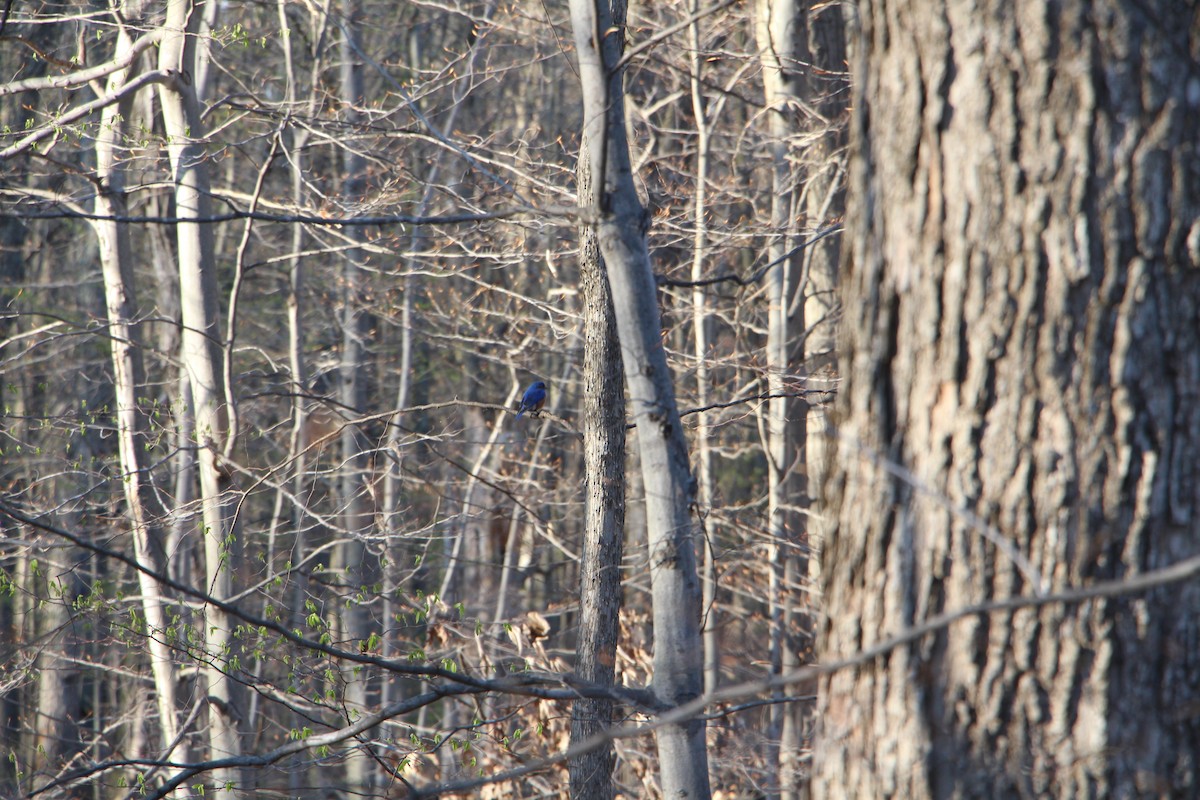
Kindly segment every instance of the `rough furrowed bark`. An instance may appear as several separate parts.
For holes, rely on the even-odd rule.
[[[576,674],[583,680],[602,685],[614,684],[621,601],[621,571],[625,517],[625,404],[621,358],[612,301],[595,231],[585,227],[581,232],[580,283],[585,305],[585,341],[583,410],[586,508],[585,537],[581,570],[579,643],[577,647]],[[613,796],[614,750],[610,744],[570,760],[570,796],[576,800],[610,800]],[[603,700],[581,699],[573,705],[571,737],[575,745],[613,725],[613,703]],[[586,204],[592,189],[586,154],[579,160],[580,201]]]
[[[819,645],[822,661],[858,650],[911,623],[968,603],[1033,591],[1031,580],[979,533],[985,524],[1027,556],[1052,589],[1129,576],[1197,554],[1195,527],[1200,504],[1200,173],[1194,153],[1200,103],[1197,78],[1179,63],[1197,58],[1196,13],[1171,2],[1113,2],[1093,4],[864,3],[856,73],[843,346],[845,368],[832,499],[836,516],[823,569],[828,620]],[[1191,582],[1141,596],[972,619],[864,669],[831,675],[821,685],[820,715],[824,728],[816,761],[815,797],[1179,796],[1194,793],[1200,718],[1189,712],[1200,700],[1200,634],[1200,586]],[[908,469],[911,481],[878,468],[884,457]],[[974,518],[927,499],[931,490]]]

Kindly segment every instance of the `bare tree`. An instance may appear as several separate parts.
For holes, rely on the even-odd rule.
[[[146,386],[140,318],[144,313],[137,301],[128,224],[118,220],[127,215],[125,167],[119,156],[127,135],[125,121],[131,118],[134,98],[129,96],[102,109],[95,146],[97,191],[93,227],[97,235],[109,324],[118,447],[124,497],[137,559],[160,572],[165,564],[161,543],[153,524],[153,499],[145,475],[148,425],[141,393]],[[164,634],[167,629],[163,592],[158,582],[145,572],[137,575],[148,632],[148,643],[163,758],[170,758],[180,744],[177,714],[177,685],[179,675]],[[126,65],[108,75],[107,94],[119,95],[135,67],[128,55],[135,43],[129,26],[141,24],[137,3],[126,3],[114,18],[119,32],[112,62]]]
[[[694,699],[702,692],[703,652],[699,629],[700,597],[693,538],[695,527],[691,514],[696,490],[663,343],[660,315],[645,237],[647,218],[634,186],[625,123],[623,72],[619,63],[624,47],[625,3],[572,0],[570,6],[583,95],[584,133],[595,189],[595,204],[590,210],[595,216],[600,252],[608,271],[631,410],[636,427],[647,516],[654,623],[654,691],[663,702],[673,706]],[[704,722],[694,719],[657,730],[662,789],[668,797],[704,798],[710,794]]]
[[[849,83],[847,79],[846,8],[811,1],[805,3],[803,33],[804,49],[802,75],[803,98],[812,110],[805,136],[803,208],[809,227],[824,229],[845,215],[845,174],[846,114],[849,98]],[[803,374],[807,391],[828,398],[836,388],[838,372],[836,334],[841,311],[838,299],[838,284],[841,238],[829,237],[804,249],[800,284],[803,295]],[[810,586],[819,585],[823,522],[825,518],[823,503],[828,449],[826,403],[811,403],[803,432],[803,458],[810,509],[805,524]]]
[[[692,257],[693,350],[696,358],[696,400],[700,411],[697,418],[696,455],[697,504],[702,518],[710,512],[714,499],[714,459],[709,415],[705,410],[711,399],[709,360],[711,356],[709,338],[710,316],[709,299],[703,284],[710,256],[707,220],[709,213],[708,186],[712,153],[711,121],[705,95],[700,6],[699,0],[693,0],[687,7],[693,18],[688,30],[690,92],[696,137],[695,195],[694,199]],[[712,692],[717,688],[720,676],[717,608],[716,604],[717,584],[714,533],[705,522],[702,531],[703,564],[701,573],[703,609],[704,692]]]
[[[755,32],[760,55],[766,112],[769,118],[770,210],[771,229],[768,251],[771,266],[766,275],[768,305],[766,355],[768,395],[764,442],[768,472],[768,510],[770,565],[768,593],[770,608],[770,665],[775,675],[792,670],[798,661],[791,632],[797,595],[792,588],[806,571],[797,567],[802,561],[798,547],[802,508],[806,503],[806,491],[800,462],[803,425],[808,405],[788,390],[797,330],[804,330],[804,304],[794,298],[804,289],[799,274],[800,258],[790,246],[797,233],[796,216],[800,188],[790,162],[789,140],[796,132],[795,109],[798,104],[798,12],[796,0],[759,0],[756,5]],[[798,755],[798,741],[792,729],[784,742],[784,729],[791,718],[788,705],[778,701],[770,711],[768,768],[773,772],[772,796],[778,796],[782,775]],[[782,686],[776,700],[783,700]]]
[[[367,257],[366,251],[353,246],[343,254],[340,281],[340,355],[338,369],[338,403],[348,422],[341,427],[339,440],[340,460],[337,503],[341,533],[345,538],[336,548],[332,567],[341,579],[342,591],[338,601],[344,608],[335,616],[340,639],[348,643],[365,641],[371,633],[365,591],[376,573],[371,567],[372,555],[366,543],[374,519],[367,492],[367,448],[364,434],[353,420],[362,414],[368,387],[367,352],[370,334],[369,316],[364,305],[365,282],[362,275]],[[361,4],[355,0],[346,0],[341,9],[339,47],[340,97],[344,110],[342,116],[348,131],[357,134],[363,121],[362,109],[366,102],[361,38],[362,19]],[[341,141],[341,199],[353,216],[366,198],[366,161],[356,135]],[[345,703],[351,722],[367,710],[370,674],[351,664],[342,671]],[[346,786],[356,791],[368,791],[371,779],[369,754],[357,750],[346,757]],[[364,239],[361,226],[350,229],[347,238],[354,244]]]
[[[845,111],[848,100],[844,14],[843,7],[805,0],[798,11],[798,93],[806,111],[798,133],[804,142],[799,203],[809,230],[830,230],[845,211],[844,149],[846,130]],[[798,403],[789,413],[796,416],[792,432],[799,462],[793,469],[803,472],[803,481],[791,480],[793,501],[805,506],[796,525],[798,556],[791,561],[786,583],[795,591],[802,583],[803,593],[793,595],[782,617],[783,650],[780,664],[785,672],[793,671],[812,650],[812,639],[821,610],[812,588],[819,585],[828,440],[826,413],[828,402]],[[825,400],[836,386],[836,323],[840,315],[837,294],[841,239],[831,237],[808,243],[797,262],[796,295],[790,302],[792,338],[800,340],[789,348],[789,361],[794,360],[794,350],[801,349],[804,357],[796,372],[806,395]],[[813,728],[812,703],[790,704],[783,713],[780,730],[779,784],[781,800],[794,800],[800,796],[804,780],[801,758],[806,736]]]
[[[180,220],[175,224],[182,318],[182,367],[186,369],[193,413],[203,523],[200,532],[204,544],[205,588],[214,599],[225,600],[233,595],[232,558],[234,539],[226,514],[225,473],[220,461],[231,453],[234,431],[229,431],[229,407],[221,360],[217,289],[211,225],[211,189],[202,134],[204,125],[194,82],[198,80],[200,63],[197,33],[202,21],[202,6],[187,0],[169,0],[163,24],[158,67],[171,78],[158,87],[172,171],[175,211]],[[241,714],[235,705],[234,684],[229,674],[233,660],[232,621],[224,608],[209,602],[204,609],[205,677],[209,717],[208,744],[212,757],[235,757],[242,751],[237,727]],[[213,770],[213,792],[218,797],[232,796],[229,791],[238,787],[238,772],[233,767]]]

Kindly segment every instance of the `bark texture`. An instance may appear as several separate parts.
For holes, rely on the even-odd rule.
[[[576,674],[585,681],[602,685],[614,684],[621,601],[621,566],[624,538],[625,508],[625,406],[621,358],[612,301],[595,231],[591,227],[581,230],[580,285],[585,305],[584,324],[585,328],[583,412],[586,508],[584,548],[581,569],[579,641],[577,648]],[[570,789],[573,800],[610,800],[613,796],[614,751],[611,743],[570,761]],[[609,701],[580,699],[573,705],[571,743],[576,744],[609,728],[613,721],[613,704]],[[592,187],[586,155],[580,161],[580,203],[586,205],[591,198]]]
[[[1196,151],[1200,97],[1198,12],[1171,1],[1094,3],[862,2],[862,38],[856,63],[844,326],[839,438],[831,483],[834,521],[823,570],[828,617],[820,642],[820,661],[856,651],[940,610],[1031,591],[1030,582],[962,516],[927,498],[929,490],[977,516],[1025,554],[1053,589],[1159,568],[1200,551],[1195,533],[1200,502],[1200,169]],[[834,674],[822,682],[820,708],[824,728],[816,758],[814,794],[819,797],[1087,797],[1194,796],[1200,735],[1200,585],[1191,582],[1131,597],[967,620],[862,669]],[[912,472],[905,482],[878,468],[884,457]]]

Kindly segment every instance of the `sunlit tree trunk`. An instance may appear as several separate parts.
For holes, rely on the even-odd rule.
[[[1180,63],[1197,49],[1195,11],[1170,0],[1107,0],[1091,4],[880,2],[862,2],[861,54],[855,58],[847,261],[843,279],[844,372],[831,500],[834,519],[823,570],[827,616],[817,655],[824,664],[950,608],[1032,592],[1040,579],[1052,590],[1132,576],[1200,554],[1200,403],[1200,173],[1195,150],[1200,117],[1195,74]],[[1187,797],[1196,794],[1196,744],[1200,739],[1200,648],[1200,584],[1194,581],[1140,594],[969,618],[857,669],[839,671],[822,679],[814,789],[817,797]],[[982,532],[1033,562],[1023,570]]]
[[[572,0],[570,7],[584,101],[584,138],[589,144],[590,173],[597,183],[595,211],[600,215],[596,225],[601,255],[608,271],[628,392],[628,405],[636,425],[646,508],[654,624],[653,690],[665,704],[685,703],[702,693],[703,654],[699,622],[700,591],[694,549],[695,523],[690,514],[696,491],[662,338],[661,318],[645,238],[647,216],[634,187],[625,123],[623,70],[616,67],[624,44],[625,3]],[[662,790],[668,798],[706,798],[710,795],[704,721],[694,720],[660,727],[656,732]]]
[[[702,81],[703,60],[701,48],[700,20],[698,16],[688,28],[691,73],[690,78],[691,101],[696,131],[696,158],[693,224],[694,228],[691,279],[697,283],[706,277],[708,250],[707,217],[709,213],[707,190],[711,152],[710,126]],[[706,692],[715,691],[719,681],[719,661],[716,598],[717,583],[714,540],[716,535],[711,522],[704,521],[702,531],[702,611],[703,615],[704,687]],[[696,404],[704,410],[710,402],[709,349],[709,316],[707,288],[697,285],[692,289],[692,310],[693,350],[696,360]],[[709,414],[702,410],[696,415],[697,505],[704,520],[713,504],[713,457],[710,443]],[[690,0],[689,10],[694,16],[700,13],[700,0]]]
[[[802,560],[798,549],[800,520],[799,509],[805,505],[805,486],[798,462],[807,406],[802,399],[787,396],[796,392],[791,351],[797,344],[795,333],[804,329],[804,306],[793,302],[799,283],[796,267],[801,259],[789,255],[794,240],[797,185],[789,151],[789,141],[795,133],[796,77],[800,64],[797,57],[797,6],[795,0],[757,0],[755,26],[768,118],[768,147],[771,165],[771,235],[766,256],[773,265],[766,275],[768,307],[766,362],[768,395],[765,440],[768,474],[768,549],[769,555],[768,603],[770,607],[770,669],[773,674],[782,674],[797,663],[792,627],[797,595],[794,589]],[[768,767],[772,773],[772,797],[783,785],[782,773],[790,771],[790,761],[796,757],[798,742],[793,734],[787,744],[781,741],[789,708],[781,702],[770,707],[767,734]],[[783,688],[776,691],[776,700],[783,697]]]
[[[173,71],[173,80],[160,86],[159,94],[174,184],[175,213],[180,220],[175,226],[179,267],[182,322],[182,360],[191,394],[203,524],[199,533],[204,542],[205,588],[217,600],[231,597],[233,589],[229,555],[233,543],[223,507],[223,477],[218,464],[223,451],[229,446],[223,380],[217,343],[220,339],[215,267],[210,224],[203,221],[211,216],[207,155],[203,143],[203,122],[192,81],[197,61],[193,26],[200,23],[200,6],[186,0],[168,0],[159,55],[159,69]],[[213,759],[241,754],[233,682],[227,675],[233,646],[230,618],[217,607],[209,603],[204,610],[204,637],[208,656],[202,668],[208,694],[208,743]],[[228,768],[213,771],[213,791],[217,797],[233,796],[226,788],[237,788],[237,770]]]
[[[139,393],[146,391],[142,352],[142,334],[135,292],[128,226],[112,218],[126,215],[124,170],[116,151],[124,145],[124,120],[129,119],[132,100],[104,108],[96,138],[96,175],[100,189],[96,194],[94,230],[97,234],[109,323],[118,447],[124,494],[137,560],[157,573],[166,570],[160,544],[152,527],[148,506],[150,496],[144,484],[144,461],[146,424]],[[176,689],[178,676],[165,635],[166,626],[162,590],[157,580],[143,572],[137,573],[142,609],[149,632],[148,644],[163,758],[171,758],[178,731]],[[129,8],[125,8],[113,58],[122,61],[132,41],[123,23],[136,21]],[[110,74],[107,87],[110,93],[121,88],[130,75],[131,67]]]
[[[364,542],[374,517],[366,493],[366,443],[357,424],[344,424],[340,438],[340,473],[338,479],[339,520],[346,540],[338,546],[333,565],[343,582],[344,597],[339,599],[337,619],[345,646],[352,647],[369,636],[370,619],[358,590],[371,582],[374,571],[368,565],[369,554]],[[363,414],[366,396],[368,319],[364,307],[362,267],[366,252],[356,248],[344,253],[341,289],[341,345],[338,398],[342,413],[352,418]],[[361,36],[361,11],[358,0],[345,0],[340,45],[340,72],[344,122],[351,131],[362,121],[360,110],[365,104],[362,57],[358,49]],[[351,205],[362,202],[365,190],[366,162],[353,139],[342,146],[341,196]],[[346,664],[343,674],[346,707],[354,714],[366,711],[370,672]],[[352,792],[367,791],[371,775],[369,754],[357,749],[346,756],[346,784]],[[362,228],[353,226],[347,234],[360,240]]]

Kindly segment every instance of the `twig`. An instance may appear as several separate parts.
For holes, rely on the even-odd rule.
[[[156,70],[143,74],[126,84],[121,89],[81,105],[33,131],[10,146],[0,151],[0,160],[5,160],[31,147],[38,142],[56,133],[64,126],[69,125],[98,110],[114,103],[148,85],[162,83],[176,78],[176,73],[168,70]],[[103,218],[99,216],[79,215],[88,218]],[[5,217],[12,217],[11,213],[5,213]]]
[[[660,286],[679,287],[702,287],[725,282],[731,282],[743,287],[757,283],[773,267],[791,258],[806,248],[835,233],[840,233],[843,229],[841,224],[836,224],[820,230],[810,238],[802,242],[791,250],[760,268],[750,276],[745,278],[732,273],[696,281],[688,281],[671,279],[659,274],[655,274],[656,284]]]

